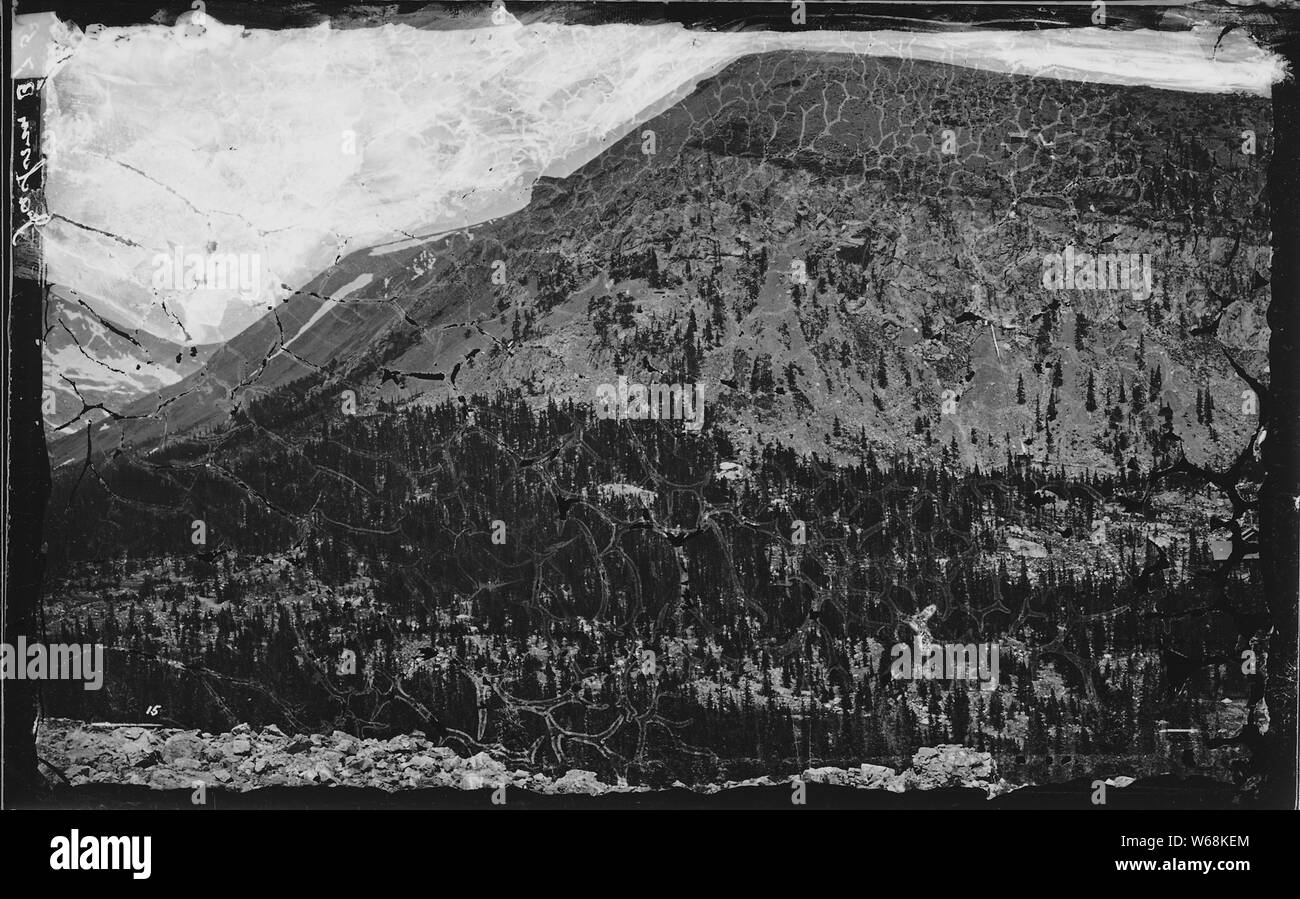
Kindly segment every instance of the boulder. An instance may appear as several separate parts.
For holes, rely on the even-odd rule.
[[[167,763],[172,763],[179,759],[201,759],[205,744],[194,731],[175,733],[164,742],[161,752],[163,758]]]
[[[896,777],[894,769],[884,766],[863,763],[859,768],[845,769],[831,766],[805,769],[800,778],[803,782],[844,786],[867,789],[887,789],[892,778]],[[775,782],[765,777],[742,781],[739,785]]]
[[[464,761],[461,767],[473,772],[477,772],[485,774],[504,774],[507,769],[503,763],[493,758],[487,752],[479,752]]]
[[[605,792],[609,789],[608,785],[601,783],[594,772],[578,769],[571,769],[555,781],[553,787],[555,793],[566,794],[582,794],[591,796],[598,795]]]
[[[904,773],[909,789],[933,789],[945,787],[972,787],[987,790],[990,781],[997,780],[996,766],[990,753],[971,750],[959,745],[945,744],[935,747],[921,747],[913,756],[911,769]]]
[[[191,789],[191,778],[169,768],[160,767],[152,770],[149,776],[150,785],[157,789]]]
[[[805,769],[800,778],[807,783],[838,785],[855,785],[856,779],[852,773],[841,768],[827,766],[816,768]]]
[[[897,775],[892,767],[863,763],[860,767],[858,774],[860,785],[869,788],[887,788],[888,783]]]
[[[404,751],[421,750],[427,748],[428,742],[420,737],[416,737],[411,735],[399,734],[389,739],[386,745],[389,750]]]
[[[129,763],[134,763],[153,752],[153,743],[150,735],[139,729],[129,729],[138,732],[135,737],[120,744],[119,750]]]
[[[144,755],[139,757],[134,763],[134,767],[141,768],[151,767],[157,765],[163,760],[160,752],[153,750]]]

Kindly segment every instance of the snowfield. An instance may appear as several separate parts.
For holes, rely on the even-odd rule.
[[[21,18],[18,29],[40,26],[52,41],[45,127],[48,206],[55,217],[44,230],[50,279],[98,299],[97,312],[179,343],[226,341],[344,252],[458,228],[506,214],[525,205],[538,175],[564,176],[738,56],[771,50],[800,49],[916,58],[1046,77],[1142,84],[1191,91],[1266,93],[1283,72],[1280,61],[1238,32],[1228,33],[1215,50],[1218,29],[1206,26],[1188,33],[1089,29],[1011,33],[691,32],[680,26],[522,24],[507,14],[455,30],[424,30],[402,25],[340,29],[251,30],[215,21],[95,29],[93,36],[38,15]],[[259,254],[260,290],[153,291],[153,257],[179,247],[188,252]]]

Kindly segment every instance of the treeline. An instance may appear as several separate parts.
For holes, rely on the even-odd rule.
[[[1191,575],[1210,560],[1199,536],[1168,527],[1170,565],[1135,584],[1148,561],[1144,506],[1107,529],[1113,566],[1080,563],[1096,520],[1143,488],[1135,473],[1116,477],[1035,471],[1011,459],[997,472],[964,472],[864,450],[858,463],[838,466],[776,447],[741,453],[719,431],[689,432],[674,423],[597,421],[586,408],[552,403],[533,410],[517,395],[353,416],[313,379],[241,411],[228,431],[140,459],[123,455],[96,468],[96,477],[59,477],[50,528],[52,591],[68,636],[110,644],[110,683],[102,694],[54,691],[69,713],[140,715],[156,704],[170,720],[215,730],[246,719],[301,729],[424,730],[479,745],[500,744],[536,760],[694,777],[723,760],[769,764],[863,756],[893,759],[941,738],[1015,751],[1031,746],[1122,747],[1144,739],[1153,714],[1195,716],[1184,695],[1142,699],[1155,678],[1137,673],[1169,639],[1231,650],[1235,633],[1213,620],[1151,618],[1196,607],[1203,595]],[[920,614],[936,640],[1057,647],[1055,687],[1035,690],[1036,670],[1009,668],[993,695],[930,684],[901,689],[882,675],[870,650],[912,639],[906,620]],[[1007,550],[1010,524],[1064,551],[1028,562]],[[1137,661],[1108,673],[1095,662],[1105,654]],[[357,659],[355,672],[338,673],[348,652]],[[1102,685],[1095,702],[1084,686]]]

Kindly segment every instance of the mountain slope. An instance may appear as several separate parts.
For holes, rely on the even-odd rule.
[[[1224,461],[1255,431],[1253,408],[1219,344],[1257,376],[1265,366],[1268,242],[1264,187],[1270,111],[1264,99],[1039,80],[926,63],[831,54],[773,53],[741,59],[566,179],[539,181],[528,208],[482,227],[386,255],[352,254],[214,355],[204,370],[130,408],[132,419],[95,433],[95,446],[149,449],[175,434],[221,426],[235,407],[310,374],[328,391],[357,390],[361,402],[420,403],[521,385],[540,403],[567,398],[592,403],[601,383],[667,381],[704,384],[707,422],[728,428],[741,443],[775,440],[803,450],[856,455],[864,441],[987,465],[1015,452],[1040,461],[1104,468],[1150,465],[1154,455],[1183,448],[1192,459]],[[1123,290],[1046,290],[1046,260],[1068,251],[1146,255],[1154,282],[1150,297]],[[56,463],[84,452],[84,435],[56,447]],[[1241,153],[1245,130],[1257,134],[1256,155]]]
[[[66,423],[75,421],[84,408],[101,404],[114,412],[201,369],[217,347],[213,345],[182,346],[142,330],[121,325],[100,314],[77,292],[52,284],[46,308],[43,352],[46,389],[43,411],[46,424],[54,434]],[[86,415],[95,420],[107,414],[97,409]]]

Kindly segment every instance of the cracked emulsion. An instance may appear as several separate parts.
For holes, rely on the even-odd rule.
[[[785,768],[829,759],[910,757],[920,743],[977,738],[1004,752],[1021,730],[1027,744],[1114,748],[1142,737],[1089,710],[1115,695],[1154,715],[1162,661],[1141,621],[1175,624],[1194,599],[1227,611],[1233,568],[1251,555],[1246,514],[1260,417],[1225,407],[1261,366],[1268,242],[1261,159],[1240,157],[1240,123],[1267,132],[1264,98],[1083,84],[846,53],[782,52],[736,59],[707,47],[691,60],[713,76],[561,178],[537,181],[524,208],[428,242],[333,247],[276,308],[170,386],[78,431],[99,410],[79,394],[51,448],[62,479],[53,562],[70,629],[82,627],[78,597],[101,577],[93,560],[121,558],[114,598],[150,607],[149,624],[166,650],[190,654],[172,670],[308,731],[339,714],[355,727],[420,729],[443,743],[524,766],[604,765],[618,777],[703,778],[735,762]],[[976,636],[1001,636],[1014,689],[992,674],[986,696],[887,683],[888,647],[920,618],[951,645],[988,646]],[[1096,278],[1044,293],[1043,259],[1077,243],[1093,256],[1140,260],[1141,296],[1095,298]],[[590,400],[628,382],[652,390],[684,419],[688,389],[711,398],[701,428],[602,413]],[[507,97],[486,85],[471,102],[496,113],[469,126],[474,160],[517,147],[517,121],[499,113]],[[588,115],[622,84],[647,107],[669,86],[646,87],[658,67],[631,59],[635,75],[596,82],[578,106]],[[374,191],[386,196],[429,136],[384,137]],[[1200,533],[1209,514],[1222,515],[1233,565],[1212,565]],[[1188,350],[1190,329],[1209,328],[1229,352]],[[1220,488],[1224,502],[1177,493],[1182,476]],[[1240,681],[1231,714],[1255,716],[1254,681]],[[219,644],[233,673],[209,670],[202,653]],[[539,163],[583,148],[544,146],[525,159]],[[1252,621],[1232,619],[1231,646],[1253,637]],[[967,303],[979,285],[1005,314]],[[533,33],[513,30],[507,52],[526,51]],[[682,49],[671,30],[646,58]],[[501,173],[502,198],[532,176]],[[316,234],[292,249],[315,260]],[[596,120],[617,130],[629,109]],[[558,68],[575,79],[588,60]]]

